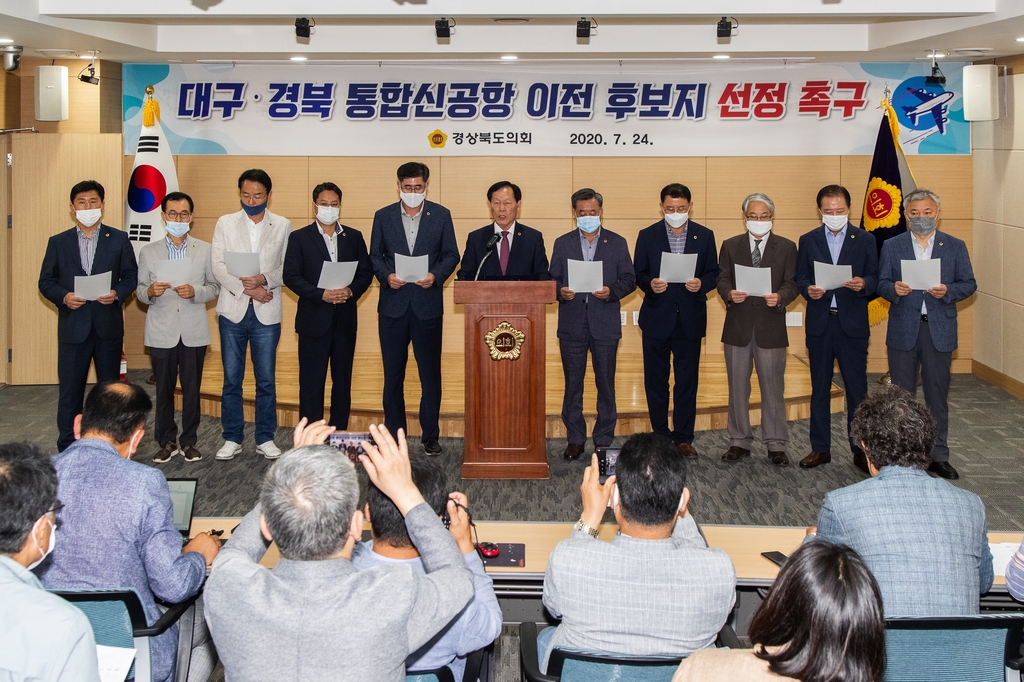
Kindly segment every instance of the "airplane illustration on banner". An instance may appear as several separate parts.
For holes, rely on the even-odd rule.
[[[938,129],[939,134],[945,134],[945,124],[948,120],[945,115],[947,111],[947,103],[955,97],[955,93],[946,91],[939,93],[933,93],[923,89],[906,88],[907,90],[922,102],[916,106],[905,106],[901,107],[913,125],[917,124],[918,117],[928,114],[932,116]]]

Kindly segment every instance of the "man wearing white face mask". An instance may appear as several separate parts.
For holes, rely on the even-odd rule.
[[[95,180],[85,180],[72,187],[70,211],[77,225],[50,238],[42,264],[38,285],[40,292],[58,308],[58,360],[59,398],[57,414],[58,435],[57,450],[62,451],[74,442],[73,419],[80,412],[90,365],[94,362],[98,381],[119,379],[124,330],[123,305],[135,290],[138,272],[135,252],[126,233],[101,223],[105,194],[103,186]],[[109,274],[111,291],[94,300],[87,300],[75,294],[75,276]]]
[[[373,272],[362,233],[338,222],[342,197],[342,189],[330,181],[316,185],[312,193],[315,221],[289,235],[283,270],[283,282],[299,297],[295,320],[295,330],[298,335],[299,379],[299,416],[311,423],[324,419],[324,390],[329,363],[332,381],[329,424],[340,430],[347,430],[351,400],[351,379],[358,321],[357,302],[372,282]],[[321,289],[321,276],[327,263],[355,263],[355,272],[348,286]]]
[[[175,604],[196,594],[205,579],[206,568],[218,553],[220,540],[202,532],[182,548],[181,535],[174,526],[169,487],[161,471],[130,459],[145,435],[145,422],[152,404],[146,392],[132,383],[108,382],[95,385],[85,401],[84,412],[75,419],[76,443],[52,459],[59,479],[58,495],[64,505],[59,514],[61,539],[51,557],[40,565],[38,572],[47,590],[131,588],[139,594],[149,625],[155,623],[162,613],[154,598]],[[154,681],[170,680],[174,672],[178,630],[176,624],[152,640],[151,658]],[[189,679],[206,679],[217,661],[202,620],[201,604],[197,601],[196,628]]]
[[[90,623],[82,612],[66,601],[45,591],[31,570],[53,551],[56,541],[57,477],[49,457],[34,446],[22,443],[0,444],[0,601],[0,680],[37,680],[43,682],[99,682],[96,646]]]
[[[761,397],[761,430],[770,460],[777,466],[787,466],[788,433],[784,396],[784,378],[788,337],[785,321],[786,306],[799,294],[795,283],[797,248],[793,242],[772,232],[775,205],[770,198],[760,192],[745,197],[742,206],[746,232],[723,241],[719,257],[720,269],[717,285],[719,294],[726,303],[727,311],[722,335],[729,386],[728,427],[731,447],[722,455],[723,461],[735,462],[749,455],[753,437],[749,416],[750,379],[752,370],[756,368]],[[737,266],[752,268],[770,268],[770,293],[760,296],[752,296],[737,287]]]
[[[156,382],[155,439],[160,449],[152,460],[161,463],[180,453],[187,462],[202,460],[202,454],[197,448],[197,431],[200,421],[200,390],[206,350],[211,341],[206,303],[217,298],[220,286],[212,270],[211,245],[188,234],[195,206],[191,197],[183,192],[172,192],[162,200],[162,216],[167,234],[164,240],[147,245],[140,252],[139,281],[136,294],[140,302],[149,306],[145,326],[145,345],[150,348],[151,363]],[[189,261],[186,279],[173,282],[161,280],[157,274],[163,263],[180,260]],[[174,391],[180,376],[182,391],[182,427],[180,441],[174,418]]]
[[[916,396],[918,370],[920,369],[925,401],[936,423],[936,435],[928,470],[946,479],[959,479],[959,474],[949,462],[948,431],[948,394],[950,382],[951,357],[958,344],[957,303],[970,297],[978,289],[967,248],[964,241],[936,229],[941,213],[941,201],[935,193],[925,189],[915,189],[904,198],[904,208],[909,231],[884,241],[880,257],[878,294],[891,302],[886,341],[891,382]],[[902,279],[902,261],[940,259],[940,283],[926,290],[914,289]]]

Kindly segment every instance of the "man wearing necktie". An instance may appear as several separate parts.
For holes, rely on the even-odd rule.
[[[522,199],[521,188],[508,181],[500,181],[493,184],[487,191],[489,209],[494,222],[471,232],[467,238],[465,249],[457,277],[461,280],[548,280],[548,262],[542,233],[517,221]]]
[[[829,185],[819,191],[816,202],[824,224],[800,237],[797,270],[797,286],[807,302],[806,319],[806,340],[812,384],[810,416],[810,443],[812,452],[799,462],[802,468],[812,468],[831,462],[831,390],[834,362],[838,361],[843,380],[847,406],[848,431],[857,407],[867,395],[867,358],[870,329],[868,318],[868,302],[878,283],[878,260],[876,243],[873,234],[849,224],[850,194],[843,186]],[[850,265],[852,277],[839,288],[827,290],[815,284],[815,262],[836,265]],[[869,469],[863,450],[850,440],[855,465],[867,474]]]
[[[724,461],[735,462],[749,455],[753,437],[749,416],[750,379],[752,369],[756,368],[761,397],[761,416],[762,438],[767,447],[769,459],[777,466],[788,465],[785,450],[789,442],[784,397],[784,377],[788,336],[785,321],[786,306],[795,299],[798,293],[795,281],[797,249],[792,241],[771,233],[775,207],[771,199],[760,192],[747,196],[742,205],[746,232],[723,241],[719,257],[720,269],[717,282],[718,291],[727,307],[722,339],[724,347],[729,389],[728,427],[731,447],[721,456]],[[737,266],[771,269],[771,293],[761,296],[752,296],[737,287]]]

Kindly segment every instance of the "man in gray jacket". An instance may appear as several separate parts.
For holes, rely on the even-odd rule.
[[[359,490],[356,474],[348,459],[332,447],[307,444],[289,451],[271,468],[264,481],[259,504],[243,520],[216,560],[205,590],[207,620],[229,680],[404,680],[406,656],[424,645],[461,612],[474,594],[473,577],[452,535],[457,527],[468,524],[468,516],[450,500],[447,505],[453,531],[450,535],[413,482],[404,432],[399,431],[397,444],[383,425],[369,427],[377,448],[366,442],[360,459],[372,483],[391,499],[404,517],[408,534],[421,556],[426,575],[420,575],[409,565],[386,565],[358,572],[350,561],[354,545],[362,537],[363,513],[357,509]],[[273,570],[258,564],[272,538],[283,556]],[[305,443],[322,442],[324,435],[305,439]]]

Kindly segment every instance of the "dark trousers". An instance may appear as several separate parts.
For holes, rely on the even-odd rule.
[[[378,324],[384,371],[383,407],[385,415],[385,425],[393,435],[399,428],[406,429],[406,410],[404,392],[404,385],[408,355],[408,347],[411,341],[418,369],[422,392],[419,408],[419,419],[423,440],[436,440],[439,436],[439,415],[441,399],[441,359],[443,316],[425,320],[417,318],[410,307],[401,317],[378,316]]]
[[[150,348],[151,363],[156,382],[155,428],[154,433],[155,439],[159,446],[169,442],[177,442],[182,447],[195,446],[197,442],[197,431],[200,421],[200,389],[207,346],[189,347],[180,340],[176,347],[170,348]],[[181,436],[178,441],[178,430],[175,423],[174,390],[180,376],[182,390],[182,413]]]
[[[123,337],[108,339],[100,339],[93,327],[86,339],[79,343],[58,343],[58,364],[59,396],[57,416],[58,436],[57,448],[59,452],[64,450],[74,442],[73,424],[76,416],[82,413],[85,389],[90,365],[94,360],[98,382],[113,381],[119,379]]]
[[[355,323],[342,318],[341,311],[335,309],[327,334],[317,337],[299,334],[298,341],[299,375],[299,417],[305,417],[311,423],[324,418],[325,385],[329,363],[332,382],[329,425],[335,426],[339,430],[347,430],[351,403],[351,382],[357,327]]]
[[[701,337],[693,340],[687,338],[683,329],[681,318],[678,314],[676,324],[670,337],[665,339],[657,339],[646,334],[642,336],[645,390],[652,431],[668,437],[676,444],[693,442],[698,386],[698,376],[702,342]],[[673,411],[673,426],[670,432],[668,424],[669,390],[669,374],[674,364]],[[670,365],[670,355],[675,357]]]
[[[567,431],[567,443],[581,445],[586,442],[586,424],[583,412],[583,394],[588,352],[591,354],[597,391],[597,418],[593,432],[594,445],[610,445],[613,440],[617,417],[614,380],[619,339],[597,340],[588,333],[587,338],[580,340],[558,339],[564,375],[565,388],[561,416]],[[583,328],[588,328],[584,319]]]
[[[830,452],[831,444],[831,387],[834,374],[834,362],[838,361],[840,371],[844,384],[847,409],[848,434],[855,410],[867,395],[867,379],[866,372],[869,337],[850,337],[844,332],[838,315],[827,316],[826,327],[820,336],[806,336],[812,385],[810,416],[810,443],[813,451]],[[853,452],[860,452],[860,446],[851,442]]]
[[[949,462],[949,449],[947,444],[948,426],[948,394],[950,382],[951,352],[940,352],[935,349],[927,322],[922,320],[914,348],[908,351],[903,351],[888,347],[888,364],[892,383],[916,395],[918,371],[920,367],[925,401],[936,423],[936,436],[932,454],[933,462]]]

